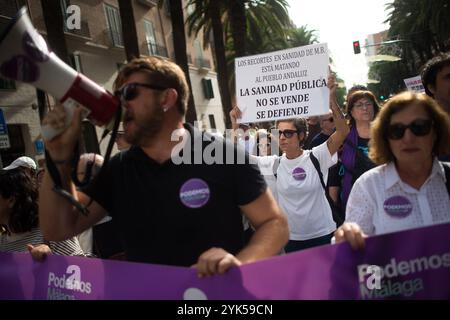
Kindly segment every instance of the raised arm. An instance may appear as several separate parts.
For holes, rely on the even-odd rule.
[[[106,213],[104,209],[94,201],[89,206],[89,212],[88,216],[84,216],[72,205],[65,199],[53,191],[54,184],[47,168],[43,181],[39,191],[39,213],[40,227],[45,238],[52,241],[61,241],[80,233],[100,220]],[[49,141],[45,142],[46,148],[54,162],[60,175],[63,189],[72,194],[72,196],[84,205],[89,204],[89,199],[85,194],[77,192],[70,176],[71,170],[70,162],[77,140],[80,135],[81,125],[81,109],[77,108],[74,113],[72,124],[63,133]],[[51,110],[47,115],[43,122],[55,128],[63,127],[65,122],[65,112],[62,107],[58,106]]]
[[[339,106],[337,101],[336,94],[337,85],[335,77],[330,73],[328,80],[328,87],[330,91],[330,107],[332,111],[334,120],[336,127],[335,132],[328,138],[327,143],[328,148],[331,155],[337,152],[347,136],[349,132],[349,127],[344,115]]]
[[[229,114],[232,126],[232,132],[231,139],[235,144],[237,141],[237,139],[238,135],[237,135],[239,128],[239,126],[237,122],[237,119],[241,118],[242,115],[240,109],[236,106],[234,107],[233,107]]]

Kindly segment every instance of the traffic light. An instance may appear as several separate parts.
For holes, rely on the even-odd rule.
[[[361,52],[360,42],[358,41],[354,41],[353,44],[354,54],[360,54]]]

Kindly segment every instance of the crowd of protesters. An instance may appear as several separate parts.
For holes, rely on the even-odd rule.
[[[226,272],[229,268],[273,256],[331,243],[334,235],[337,242],[348,241],[355,248],[364,247],[364,237],[450,221],[450,192],[446,161],[450,160],[450,53],[438,55],[423,67],[422,79],[427,95],[407,92],[392,97],[382,106],[367,88],[360,86],[348,92],[345,108],[337,104],[335,79],[329,76],[330,112],[307,119],[279,120],[270,130],[258,129],[257,124],[238,124],[240,116],[239,105],[230,112],[233,129],[240,129],[230,140],[213,137],[183,122],[189,91],[184,73],[175,63],[153,57],[134,59],[121,69],[114,84],[115,91],[125,109],[123,124],[115,139],[121,151],[102,167],[102,157],[93,155],[82,156],[74,176],[73,152],[80,134],[81,113],[79,107],[75,112],[70,126],[60,135],[44,144],[65,192],[88,213],[83,215],[77,207],[53,191],[55,176],[46,170],[38,170],[32,159],[21,157],[0,172],[0,251],[30,251],[35,259],[41,260],[50,253],[124,259],[130,261],[195,267],[200,277]],[[178,157],[193,154],[197,141],[184,138],[200,136],[202,150],[208,149],[213,141],[220,141],[220,147],[244,158],[245,164],[173,163],[173,151],[179,142],[170,139],[176,130],[182,142]],[[58,105],[44,119],[45,124],[57,127],[65,120],[65,109]],[[399,214],[385,204],[390,202],[410,205],[408,214]],[[88,170],[94,171],[95,179],[85,175]],[[86,184],[76,189],[73,180]]]

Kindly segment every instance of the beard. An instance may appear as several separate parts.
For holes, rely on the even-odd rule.
[[[126,130],[124,135],[125,139],[129,144],[137,146],[148,146],[161,130],[163,123],[164,113],[161,108],[154,108],[152,112],[145,115],[145,117],[136,118],[134,115],[130,114],[129,110],[126,111],[124,119],[124,124],[130,121],[134,121],[134,126],[133,130]]]

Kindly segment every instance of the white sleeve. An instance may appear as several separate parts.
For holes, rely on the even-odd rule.
[[[355,183],[350,193],[346,208],[346,222],[354,222],[358,224],[366,235],[373,235],[375,231],[373,220],[374,215],[376,208],[374,196],[374,192],[371,192],[369,186],[370,180],[370,176],[361,176]]]
[[[328,172],[328,169],[337,163],[337,152],[333,155],[330,154],[326,141],[318,146],[313,148],[312,151],[311,151],[318,160],[320,165],[321,170],[324,176],[327,176]]]
[[[252,157],[252,159],[256,160],[259,168],[263,176],[267,176],[274,175],[274,171],[273,170],[275,161],[278,161],[278,156],[274,155],[270,156],[261,156],[255,157],[257,156]]]

